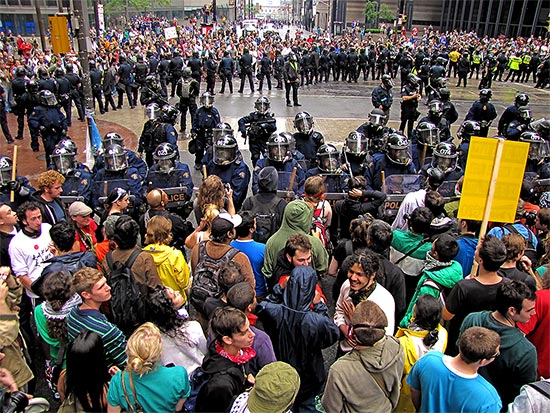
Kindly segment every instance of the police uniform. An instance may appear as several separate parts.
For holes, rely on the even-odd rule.
[[[266,144],[269,137],[272,133],[276,131],[276,123],[271,113],[262,114],[257,111],[249,114],[249,115],[242,117],[238,120],[238,124],[239,130],[245,139],[248,137],[252,163],[254,167],[261,155],[265,152],[267,147]]]
[[[386,89],[379,85],[373,90],[371,98],[372,103],[375,108],[379,108],[383,110],[387,116],[393,103],[393,93],[392,89]]]
[[[171,79],[171,97],[175,96],[177,82],[181,78],[184,65],[183,60],[179,53],[175,53],[174,57],[170,60],[169,67],[169,72]]]
[[[102,206],[99,200],[100,197],[107,197],[112,190],[118,187],[124,189],[135,196],[134,205],[137,209],[143,202],[143,197],[141,179],[139,175],[138,170],[132,167],[128,167],[127,169],[119,171],[108,171],[103,168],[96,173],[93,180],[92,187],[91,203],[94,209]]]
[[[233,191],[233,200],[235,208],[238,212],[246,198],[251,177],[250,170],[242,158],[240,152],[236,160],[228,165],[216,165],[213,160],[210,160],[207,165],[207,171],[208,175],[216,175],[221,179],[224,184],[230,184]]]
[[[215,95],[215,88],[216,76],[218,65],[211,54],[205,64],[206,70],[206,82],[207,84],[206,91],[210,92],[213,95]]]
[[[63,190],[63,196],[80,196],[84,198],[83,202],[89,205],[91,200],[91,192],[93,177],[88,167],[78,162],[75,168],[70,169],[65,175],[64,173],[65,180],[62,186]]]
[[[198,82],[191,77],[187,78],[182,78],[177,91],[179,98],[179,105],[178,107],[181,113],[180,122],[180,131],[185,131],[187,122],[187,112],[188,110],[191,118],[191,126],[192,124],[197,112],[197,107],[196,98],[198,95],[200,86]]]
[[[37,151],[39,147],[38,140],[38,136],[41,135],[44,148],[47,168],[51,163],[50,157],[56,145],[66,133],[67,129],[67,122],[66,118],[62,113],[57,106],[51,107],[40,105],[35,107],[28,120],[30,131],[31,129],[31,148]]]
[[[202,73],[202,65],[201,60],[197,57],[199,56],[194,54],[192,58],[188,60],[188,66],[191,70],[192,72],[191,77],[196,80],[199,84],[200,87],[200,85]]]
[[[23,98],[26,93],[26,85],[28,81],[24,76],[20,76],[11,81],[11,87],[14,100],[16,104],[12,109],[12,113],[17,116],[17,134],[16,139],[23,139],[24,123],[24,119],[26,111],[26,106]]]
[[[169,173],[161,173],[157,164],[152,165],[149,171],[146,181],[149,190],[155,188],[162,189],[166,188],[181,187],[185,188],[185,200],[187,201],[191,199],[194,185],[189,167],[184,163],[177,161],[174,168]]]
[[[320,132],[316,131],[311,131],[309,134],[305,133],[297,132],[293,134],[293,136],[297,150],[304,155],[305,159],[310,162],[311,165],[316,165],[317,155],[317,151],[320,146],[324,144],[324,137]]]
[[[140,182],[145,180],[147,173],[148,168],[146,162],[139,157],[135,152],[129,149],[124,148],[124,152],[126,153],[129,167],[135,169],[138,173],[139,178]],[[93,169],[94,175],[98,174],[100,170],[104,168],[104,158],[103,154],[99,154],[95,161]]]
[[[392,175],[405,175],[416,174],[414,165],[411,161],[408,165],[401,165],[390,161],[386,155],[377,159],[376,159],[368,169],[365,175],[367,183],[367,189],[382,191],[382,177],[381,172],[383,171],[386,178]]]
[[[254,91],[254,82],[252,76],[252,70],[253,60],[252,56],[248,51],[240,57],[239,62],[241,82],[240,84],[239,93],[243,93],[245,79],[248,78],[251,92],[252,94]]]
[[[221,121],[220,115],[216,107],[207,108],[202,106],[197,109],[195,116],[192,120],[192,131],[197,134],[196,142],[195,165],[199,165],[203,163],[204,154],[206,149],[212,145],[212,131]]]
[[[354,82],[357,83],[357,76],[358,78],[357,70],[357,66],[359,58],[354,49],[351,49],[349,54],[347,55],[346,64],[348,74],[348,83]]]
[[[476,101],[472,106],[469,111],[466,117],[466,120],[472,120],[480,122],[480,129],[479,136],[483,137],[487,137],[489,128],[489,123],[497,117],[497,113],[495,108],[493,104],[489,102],[484,102]]]
[[[161,86],[162,96],[166,99],[168,95],[167,88],[167,80],[169,75],[169,71],[170,61],[167,57],[162,57],[161,61],[160,61],[158,66],[157,71],[159,78],[159,82]]]
[[[64,76],[69,80],[70,86],[70,96],[71,100],[75,103],[75,106],[77,110],[79,120],[83,121],[85,116],[81,98],[82,79],[78,74],[74,73],[68,73]]]
[[[271,166],[275,168],[279,173],[278,186],[277,190],[287,191],[290,183],[290,177],[293,172],[294,168],[296,168],[296,174],[293,186],[291,189],[297,196],[303,192],[303,185],[305,181],[305,172],[297,160],[293,158],[288,159],[283,162],[276,162],[266,158],[260,158],[257,162],[253,172],[252,192],[254,194],[258,193],[259,188],[258,183],[259,175],[260,171],[266,167]]]
[[[35,188],[31,185],[29,180],[23,176],[16,176],[16,184],[12,184],[0,185],[0,202],[2,203],[11,205],[14,211],[23,203],[30,200],[30,196],[35,192]],[[11,192],[13,186],[14,190],[14,200],[15,201],[11,202]]]
[[[233,59],[228,55],[223,57],[220,63],[218,70],[222,83],[220,93],[225,93],[225,88],[227,82],[230,93],[233,93],[233,83],[232,81],[235,68],[235,63]]]
[[[259,63],[260,67],[259,76],[259,84],[258,91],[262,91],[264,79],[265,77],[269,91],[272,89],[271,79],[272,67],[272,61],[267,53],[265,53]]]
[[[102,91],[102,84],[103,74],[101,70],[97,68],[90,69],[90,78],[94,103],[94,109],[95,107],[95,101],[99,102],[98,103],[99,109],[101,114],[105,113],[104,109]]]

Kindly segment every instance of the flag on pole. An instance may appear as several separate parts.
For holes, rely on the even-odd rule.
[[[101,136],[94,119],[92,114],[87,115],[88,123],[86,145],[86,164],[91,170],[95,162],[95,157],[99,152],[101,148],[102,142]]]

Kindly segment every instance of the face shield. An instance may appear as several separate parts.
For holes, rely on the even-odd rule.
[[[339,167],[338,153],[334,152],[326,153],[319,156],[319,169],[324,172],[331,173],[336,173]]]
[[[261,114],[266,114],[268,111],[270,107],[270,105],[268,102],[262,101],[256,101],[255,104],[255,110]]]
[[[51,159],[53,163],[56,170],[63,175],[68,174],[69,170],[73,169],[75,154],[52,154]]]
[[[272,143],[268,143],[268,156],[270,160],[277,162],[283,162],[287,156],[289,144],[287,143],[274,142]]]
[[[156,103],[152,103],[148,105],[147,105],[145,109],[144,110],[144,118],[147,119],[152,120],[157,119],[161,116],[162,111],[161,107],[157,104]]]
[[[451,172],[452,171],[456,168],[457,160],[456,158],[447,158],[435,155],[432,161],[432,166],[437,168],[445,173]]]
[[[157,164],[160,172],[163,173],[168,173],[172,171],[175,166],[175,160],[173,159],[160,159],[156,162]]]
[[[400,165],[408,165],[409,161],[409,158],[407,148],[389,148],[388,151],[388,158],[393,162]]]
[[[431,102],[429,106],[429,113],[437,117],[441,117],[441,116],[443,112],[443,107],[441,103],[442,102],[437,101]]]
[[[12,171],[12,167],[11,165],[7,165],[5,166],[0,166],[0,185],[3,186],[7,185],[11,180]]]
[[[550,155],[550,146],[549,142],[541,139],[540,141],[534,141],[530,142],[529,152],[528,155],[528,159],[533,160],[540,160]]]
[[[368,150],[368,141],[366,137],[357,135],[352,139],[348,138],[346,141],[346,145],[347,153],[360,156],[366,154]]]
[[[436,146],[439,142],[439,129],[435,128],[427,128],[417,129],[418,139],[419,143],[429,146]]]
[[[202,95],[200,98],[200,102],[201,106],[203,106],[207,108],[212,108],[213,106],[214,101],[214,97],[210,95]]]
[[[301,133],[310,133],[313,128],[313,120],[309,117],[300,117],[299,119],[295,120],[295,126],[297,130]]]
[[[522,120],[529,122],[531,119],[531,112],[529,108],[526,108],[519,111],[519,115]]]
[[[127,169],[128,164],[127,163],[127,157],[126,153],[117,153],[115,154],[109,154],[105,155],[105,169],[112,172],[121,171]]]
[[[236,156],[236,147],[220,146],[215,145],[214,150],[214,163],[218,165],[229,165],[235,160]]]

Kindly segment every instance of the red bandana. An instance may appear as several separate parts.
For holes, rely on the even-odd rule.
[[[215,342],[215,351],[223,357],[228,359],[235,363],[240,365],[246,363],[256,356],[256,352],[253,348],[249,347],[241,349],[240,355],[234,356],[227,353],[219,343]]]

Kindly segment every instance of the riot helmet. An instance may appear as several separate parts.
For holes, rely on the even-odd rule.
[[[261,114],[267,114],[270,108],[270,101],[267,97],[263,96],[257,99],[255,103],[255,110]]]
[[[221,122],[216,127],[212,129],[212,141],[216,141],[226,136],[234,138],[234,131],[229,123],[225,122]]]
[[[345,150],[348,155],[352,155],[362,157],[366,155],[368,151],[368,141],[366,137],[361,133],[356,131],[352,131],[347,135],[345,143]]]
[[[492,90],[487,88],[483,88],[479,93],[479,100],[481,103],[485,103],[489,101],[491,99],[492,95]]]
[[[462,141],[469,142],[471,137],[479,134],[480,130],[480,126],[478,121],[467,120],[462,123],[457,132],[457,137],[461,139]]]
[[[439,77],[432,80],[431,81],[432,86],[433,86],[438,89],[440,89],[446,87],[446,79],[442,77]]]
[[[9,157],[5,156],[0,156],[0,185],[3,186],[7,185],[12,179],[12,173],[13,163],[11,159]]]
[[[209,92],[205,92],[201,95],[200,100],[201,107],[202,106],[206,108],[212,108],[214,103],[214,96]]]
[[[168,142],[164,142],[157,146],[153,153],[153,158],[157,164],[160,172],[164,173],[168,173],[175,168],[178,157],[178,152],[176,147],[172,144]]]
[[[185,67],[184,69],[183,67],[182,76],[185,80],[186,79],[190,78],[192,74],[192,72],[191,68],[187,67]]]
[[[550,147],[549,142],[545,140],[541,137],[536,132],[530,131],[526,131],[521,134],[519,140],[521,142],[526,142],[530,144],[528,156],[528,159],[537,161],[542,159],[550,155]]]
[[[78,152],[77,147],[75,143],[71,138],[67,137],[59,141],[57,145],[55,146],[61,147],[65,147],[76,155]]]
[[[433,153],[432,166],[439,169],[446,174],[451,172],[455,170],[457,166],[458,153],[456,146],[452,143],[448,142],[440,142],[436,147]]]
[[[443,105],[441,101],[437,100],[434,100],[429,103],[428,108],[428,113],[430,116],[434,116],[438,118],[442,117],[443,111]]]
[[[267,144],[268,152],[268,159],[275,162],[283,162],[288,155],[290,146],[290,142],[287,136],[283,133],[280,134],[274,133],[269,137]]]
[[[162,112],[162,108],[155,102],[148,104],[145,110],[145,114],[146,118],[152,120],[160,118]]]
[[[159,89],[159,82],[155,75],[150,75],[146,77],[145,82],[146,86],[151,89]]]
[[[67,73],[72,73],[73,71],[73,64],[71,63],[66,63],[65,65],[65,69]],[[120,63],[122,63],[126,60],[122,60],[122,56],[120,60],[119,58]]]
[[[383,75],[382,76],[382,83],[387,89],[391,89],[394,85],[394,83],[390,75],[386,74],[385,74]]]
[[[50,107],[54,107],[58,104],[57,99],[53,93],[51,91],[47,90],[43,90],[39,92],[39,103],[44,106]]]
[[[431,122],[424,121],[419,123],[416,128],[417,139],[419,144],[424,145],[435,147],[439,142],[439,130],[435,124]]]
[[[410,85],[415,88],[418,87],[418,86],[420,82],[420,78],[413,73],[409,73],[407,76],[407,81],[409,84]]]
[[[40,66],[37,71],[38,77],[41,79],[48,79],[49,77],[49,73],[47,68],[43,66]]]
[[[527,106],[521,106],[517,108],[519,117],[523,123],[530,123],[531,119],[531,111],[529,107]]]
[[[300,112],[295,115],[294,123],[294,127],[301,133],[308,134],[312,132],[314,123],[314,119],[309,113],[304,111],[305,112]]]
[[[550,140],[550,121],[545,118],[541,118],[532,122],[531,121],[530,128],[538,133],[542,138],[546,140]]]
[[[215,164],[220,165],[228,165],[232,163],[237,159],[238,149],[237,140],[232,136],[228,135],[220,138],[214,141],[213,149],[214,155],[213,160]]]
[[[64,76],[65,74],[64,70],[60,67],[59,67],[54,70],[54,75],[56,78],[60,78]]]
[[[386,125],[388,118],[385,114],[384,111],[378,108],[375,108],[370,112],[368,116],[368,120],[371,125],[384,126]]]
[[[54,149],[50,157],[50,158],[55,169],[57,171],[63,175],[66,175],[70,170],[74,168],[76,155],[76,152],[71,150],[69,146],[66,146],[58,144]]]
[[[178,109],[173,106],[169,105],[164,105],[162,109],[161,116],[161,121],[169,123],[173,125],[176,121],[178,116],[179,116],[180,112]]]
[[[319,147],[317,153],[317,157],[318,167],[322,172],[331,173],[336,173],[339,167],[339,154],[337,149],[334,145],[330,144],[324,144]]]
[[[525,106],[527,106],[529,102],[529,97],[526,93],[522,92],[518,92],[515,97],[514,103],[516,107]]]
[[[446,59],[444,57],[440,56],[436,58],[436,64],[443,66],[447,65],[446,64]]]
[[[443,183],[445,179],[445,175],[443,171],[440,169],[436,167],[429,167],[426,172],[427,173],[428,185],[432,190],[436,190]]]
[[[113,172],[126,170],[128,167],[128,162],[127,155],[124,149],[121,145],[117,144],[112,144],[106,148],[104,154],[105,170]]]
[[[18,66],[15,70],[15,76],[18,77],[22,77],[26,76],[26,71],[25,67],[21,66]]]
[[[407,165],[411,162],[409,156],[408,151],[409,141],[405,136],[398,133],[391,133],[388,138],[386,146],[388,159],[392,162],[399,165]]]
[[[442,100],[447,101],[449,100],[451,96],[451,92],[449,88],[445,87],[444,87],[440,89],[439,93]]]
[[[38,87],[39,89],[38,83],[33,79],[26,83],[26,89],[29,94],[32,94],[38,92]]]
[[[103,142],[103,147],[106,148],[114,144],[121,145],[119,146],[124,147],[124,141],[120,134],[116,132],[109,132],[104,135]]]

